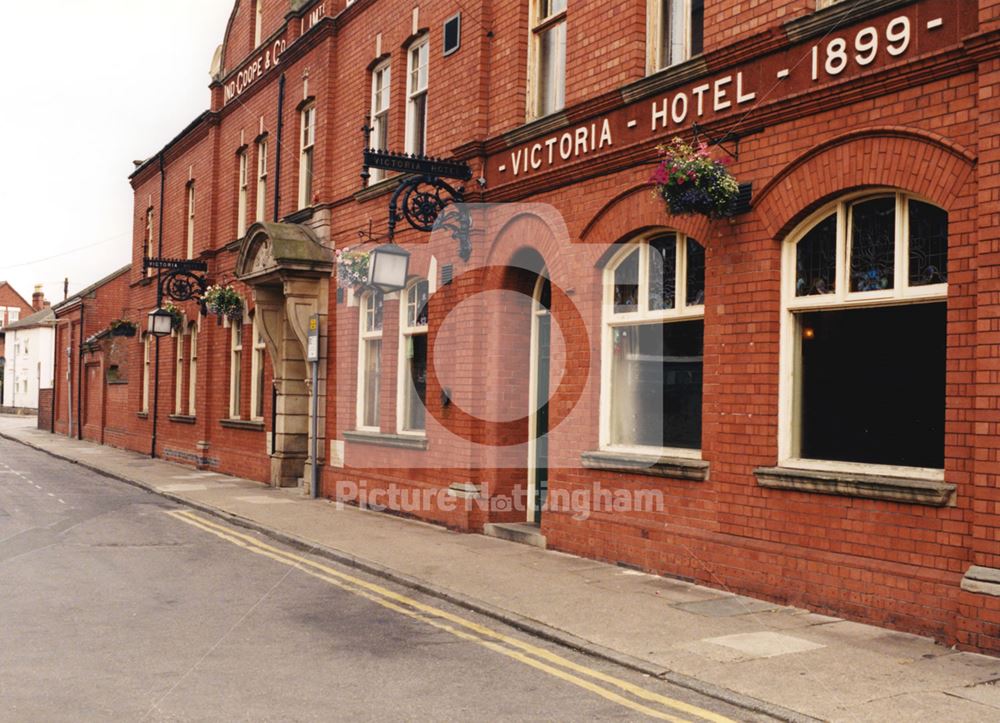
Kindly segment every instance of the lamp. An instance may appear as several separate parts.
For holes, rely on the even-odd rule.
[[[368,284],[386,293],[403,289],[406,285],[410,253],[400,246],[389,243],[375,249],[370,253]]]
[[[167,336],[171,334],[173,330],[173,317],[167,309],[158,308],[149,312],[147,319],[147,329],[150,334],[159,337]]]

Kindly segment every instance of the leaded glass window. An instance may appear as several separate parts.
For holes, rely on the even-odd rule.
[[[607,447],[671,449],[673,453],[698,457],[701,443],[701,400],[702,396],[705,277],[705,251],[698,242],[677,232],[653,235],[624,249],[606,272],[611,278],[607,303],[604,359],[607,406],[602,414],[601,445]]]
[[[908,202],[909,218],[909,282],[911,286],[921,286],[947,282],[948,268],[947,248],[948,242],[948,216],[946,212],[929,204],[911,198]]]
[[[944,210],[900,192],[881,192],[834,203],[786,246],[785,313],[781,368],[780,461],[792,466],[802,462],[887,466],[879,474],[898,474],[897,467],[943,468],[946,394],[948,214]]]
[[[649,268],[648,283],[649,293],[648,302],[650,310],[672,309],[675,305],[676,289],[676,235],[669,235],[651,239],[648,243],[649,251]]]
[[[850,208],[851,226],[850,268],[851,291],[873,291],[893,288],[895,272],[896,198],[891,196],[862,201],[854,204]]]
[[[620,262],[614,273],[614,307],[615,313],[636,311],[638,307],[639,275],[639,249],[636,249]]]
[[[836,289],[836,249],[837,215],[834,213],[822,220],[799,241],[796,248],[796,296],[803,296],[834,293]]]

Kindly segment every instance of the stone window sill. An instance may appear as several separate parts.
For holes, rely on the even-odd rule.
[[[169,421],[177,423],[194,425],[196,423],[196,419],[194,416],[184,415],[169,415],[168,417]]]
[[[964,575],[960,585],[963,591],[1000,597],[1000,570],[994,568],[972,565]]]
[[[767,488],[864,498],[941,507],[953,504],[955,485],[931,480],[848,472],[808,470],[783,467],[758,468],[754,472],[759,486]]]
[[[139,419],[148,419],[149,415],[147,412],[137,412],[136,415]]]
[[[343,432],[343,438],[349,442],[399,448],[418,450],[425,450],[429,447],[427,437],[393,434],[355,430]]]
[[[128,385],[128,380],[122,380],[120,379],[112,380],[108,379],[107,384],[110,386],[124,385]]]
[[[581,463],[585,468],[598,470],[695,481],[707,481],[709,473],[709,463],[703,460],[680,457],[661,456],[609,451],[589,451],[581,454]]]
[[[221,427],[251,431],[264,431],[264,421],[258,421],[235,419],[222,419],[220,422]]]

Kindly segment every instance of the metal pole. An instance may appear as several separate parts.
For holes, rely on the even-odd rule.
[[[319,495],[319,476],[318,453],[318,377],[319,361],[312,361],[311,408],[311,458],[312,462],[311,467],[311,498],[316,499]]]

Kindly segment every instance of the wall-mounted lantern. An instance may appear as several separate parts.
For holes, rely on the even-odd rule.
[[[171,313],[163,308],[157,308],[149,312],[147,319],[147,331],[151,334],[157,337],[169,336],[173,330],[174,319]]]
[[[369,271],[368,284],[385,293],[402,290],[406,285],[410,253],[405,249],[398,245],[390,243],[381,246],[371,251],[369,258]]]

